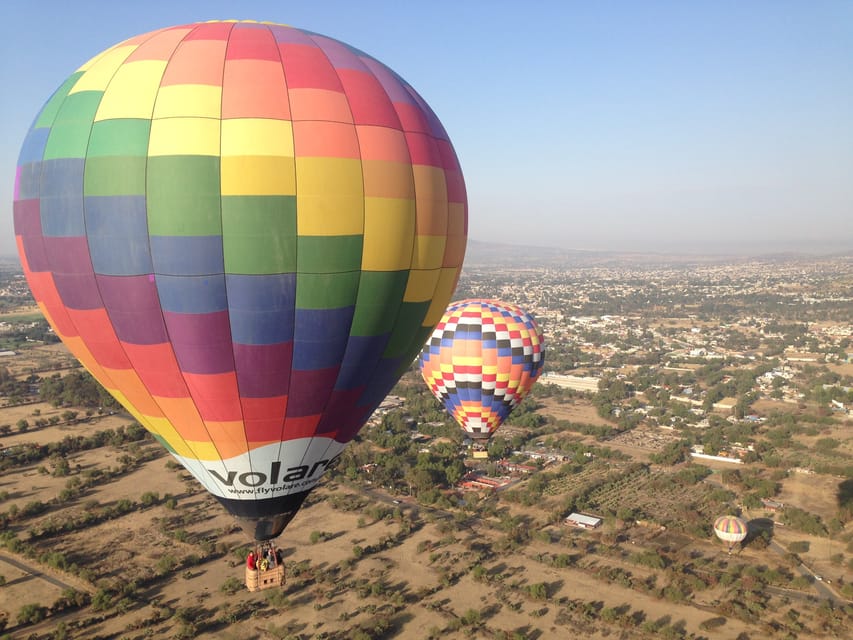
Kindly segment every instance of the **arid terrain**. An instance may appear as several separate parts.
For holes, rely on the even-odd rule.
[[[460,282],[458,296],[501,296],[524,303],[540,317],[548,342],[547,368],[557,375],[595,377],[595,390],[537,384],[487,446],[492,458],[474,460],[460,433],[412,367],[325,478],[279,540],[288,576],[285,586],[253,593],[244,586],[245,558],[252,542],[218,503],[80,369],[33,308],[20,307],[0,318],[0,595],[0,640],[142,640],[148,638],[261,640],[512,639],[816,640],[853,637],[853,392],[850,313],[850,265],[843,261],[830,267],[771,263],[659,269],[638,274],[620,265],[574,271],[475,269]],[[739,514],[748,524],[748,536],[730,549],[714,535],[713,522],[722,514]],[[590,517],[595,529],[574,528],[566,522],[571,513]],[[27,302],[23,279],[10,276],[10,290]]]
[[[433,509],[337,482],[326,482],[278,541],[285,554],[289,580],[283,589],[249,594],[243,586],[243,555],[248,541],[224,510],[150,440],[100,447],[69,455],[70,474],[54,477],[47,459],[0,476],[4,510],[37,502],[48,505],[43,512],[8,524],[22,544],[16,552],[0,549],[0,573],[6,578],[0,594],[0,608],[8,614],[11,638],[50,638],[59,627],[75,638],[207,637],[212,638],[329,638],[376,637],[422,638],[505,637],[534,638],[570,637],[580,633],[589,638],[636,637],[659,629],[678,628],[683,637],[761,638],[763,625],[715,613],[727,589],[712,586],[679,603],[639,585],[668,580],[667,572],[638,565],[631,557],[641,549],[701,559],[710,566],[772,566],[784,560],[771,550],[746,547],[730,557],[716,539],[700,540],[655,528],[606,526],[594,531],[569,530],[561,524],[544,524],[567,484],[537,507],[509,506],[484,519],[460,510]],[[61,441],[66,435],[85,436],[130,423],[124,415],[113,415],[74,425],[57,425],[2,437],[4,447]],[[785,481],[781,500],[808,503],[811,510],[831,517],[836,481],[825,477],[795,474]],[[773,536],[783,547],[795,540],[809,539],[809,551],[801,555],[814,571],[841,581],[851,580],[845,566],[831,565],[832,542],[776,528]],[[72,589],[89,594],[85,605],[53,612],[39,623],[15,626],[17,612],[26,604],[53,605]],[[822,593],[810,587],[803,590],[781,589],[772,598],[781,611],[794,608],[804,616],[820,607]],[[12,424],[35,411],[46,417],[59,410],[43,404],[0,409],[0,422]],[[69,500],[56,500],[71,480],[95,475],[98,481]],[[529,532],[512,545],[513,534],[503,526],[510,514]],[[564,479],[579,486],[604,472],[591,469]],[[96,515],[91,523],[55,532],[63,523],[82,522],[85,513]],[[570,559],[562,564],[553,560],[562,554]],[[800,632],[799,638],[827,636]],[[63,557],[51,566],[50,553]]]

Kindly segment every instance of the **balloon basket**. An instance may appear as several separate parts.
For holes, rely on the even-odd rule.
[[[246,565],[245,576],[246,588],[251,592],[282,587],[286,581],[284,563],[280,553],[271,542],[265,542],[252,551],[256,560],[253,569]]]
[[[256,569],[254,570],[246,569],[245,581],[248,591],[253,592],[274,588],[279,588],[285,585],[285,569],[282,564],[271,569],[264,570]]]

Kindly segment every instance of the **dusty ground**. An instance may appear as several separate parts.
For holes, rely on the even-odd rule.
[[[79,422],[85,421],[96,430],[114,429],[120,426],[128,424],[129,420],[126,415],[107,415],[86,417],[84,411],[78,411],[78,423],[70,424],[63,422],[59,424],[40,427],[35,426],[35,421],[41,418],[48,419],[53,416],[61,416],[67,409],[58,409],[47,403],[36,403],[5,407],[0,412],[1,424],[11,425],[11,432],[6,435],[0,435],[0,446],[10,446],[32,442],[54,442],[59,441],[67,435],[78,435],[81,431]],[[25,419],[30,424],[25,432],[19,431],[16,425],[20,419]]]
[[[79,364],[61,343],[56,343],[47,345],[40,344],[18,353],[13,357],[5,357],[0,361],[0,365],[7,367],[13,375],[28,375],[34,371],[55,370],[61,368],[80,368]]]
[[[767,415],[774,412],[783,413],[803,414],[805,410],[799,407],[800,406],[796,403],[764,398],[754,402],[751,406],[754,411],[759,415]]]
[[[570,403],[562,403],[550,398],[546,398],[542,400],[543,407],[539,409],[539,413],[550,415],[559,420],[566,420],[577,423],[604,426],[612,426],[612,424],[599,416],[595,408],[590,402],[579,399],[575,399]]]
[[[853,363],[844,363],[838,364],[830,363],[826,365],[830,370],[839,374],[843,376],[853,376]]]
[[[654,571],[598,553],[585,553],[575,567],[555,568],[538,560],[540,554],[578,553],[587,543],[620,533],[612,522],[598,532],[568,532],[562,541],[533,540],[513,551],[495,552],[506,536],[495,518],[449,526],[454,515],[407,503],[395,505],[390,497],[370,497],[367,505],[385,504],[389,513],[397,508],[411,524],[411,532],[401,535],[403,522],[392,515],[377,521],[363,509],[346,510],[359,497],[357,489],[327,483],[316,493],[321,499],[303,509],[279,540],[288,561],[289,579],[284,589],[250,594],[240,585],[244,575],[242,557],[236,551],[249,542],[223,509],[151,442],[140,445],[107,446],[70,455],[71,476],[54,477],[47,459],[0,476],[0,512],[57,497],[72,479],[93,471],[110,472],[132,456],[151,457],[137,467],[88,489],[82,495],[9,527],[39,555],[53,551],[89,571],[85,579],[0,548],[0,574],[7,580],[0,592],[0,609],[9,615],[13,626],[20,607],[27,603],[53,604],[69,586],[95,596],[100,588],[115,591],[138,580],[131,599],[115,595],[102,612],[88,606],[24,628],[10,628],[13,638],[37,637],[45,640],[60,621],[75,628],[71,637],[143,639],[148,628],[155,637],[174,638],[195,627],[195,637],[240,640],[293,637],[341,639],[354,637],[358,627],[372,628],[380,615],[392,625],[382,638],[498,638],[504,632],[535,640],[582,635],[593,640],[620,637],[620,627],[583,621],[582,607],[619,607],[642,615],[645,621],[666,620],[699,637],[734,640],[744,630],[753,638],[763,637],[761,627],[730,618],[715,632],[702,631],[700,623],[716,616],[709,604],[723,592],[705,591],[692,602],[674,604],[652,594],[610,583],[594,574],[599,565],[619,565],[636,576],[650,576]],[[799,476],[785,481],[782,499],[828,515],[832,510],[833,479]],[[126,417],[110,416],[94,422],[43,428],[0,438],[0,444],[57,442],[70,433],[85,434],[126,424]],[[64,522],[117,505],[123,499],[138,503],[129,513],[66,533],[42,536],[37,532],[51,523]],[[805,558],[834,579],[853,579],[828,563],[831,553],[840,553],[840,543],[815,538]],[[631,538],[639,548],[686,543],[678,536],[663,538],[634,529]],[[55,410],[46,405],[0,409],[0,423],[11,423],[39,408],[43,417]],[[508,509],[511,514],[530,518],[537,529],[549,511],[512,504]],[[146,491],[177,497],[174,510],[163,503],[143,508],[138,504]],[[697,556],[724,553],[713,540],[691,540]],[[569,406],[573,421],[591,422],[596,417],[593,407]],[[772,566],[780,560],[770,553],[746,551],[743,559]],[[525,589],[537,583],[546,583],[549,596],[544,601],[531,598]],[[567,478],[566,483],[593,481],[602,474],[592,471]],[[472,572],[478,557],[489,578],[477,581]],[[625,443],[622,447],[640,457],[647,452]],[[310,543],[313,532],[325,533],[326,541]],[[548,495],[543,505],[557,505],[560,495]],[[787,545],[787,533],[777,528],[777,540]],[[636,628],[623,637],[644,637]],[[23,562],[25,569],[17,568],[6,560]],[[331,505],[334,496],[340,497],[340,507]],[[576,540],[579,546],[567,547],[567,539]]]
[[[719,323],[701,320],[697,318],[689,318],[678,317],[674,318],[653,318],[648,320],[648,325],[653,328],[658,328],[663,327],[688,329],[694,327],[718,327]]]
[[[817,515],[826,523],[835,516],[838,506],[838,490],[842,479],[821,475],[812,475],[800,473],[793,473],[782,482],[783,489],[777,499],[784,503],[799,507]],[[853,572],[847,565],[838,565],[830,561],[832,555],[845,551],[846,544],[823,537],[809,535],[778,525],[774,530],[774,538],[784,546],[796,541],[808,541],[810,546],[808,552],[799,555],[821,575],[833,576],[837,582],[840,579],[846,582],[853,580]]]
[[[464,527],[450,534],[440,529],[440,521],[424,522],[425,510],[406,504],[400,506],[420,524],[402,542],[354,559],[354,546],[369,549],[400,529],[394,518],[374,521],[359,511],[343,511],[322,500],[303,509],[279,541],[290,563],[301,563],[317,576],[352,561],[352,566],[340,572],[339,583],[314,581],[304,584],[292,577],[282,600],[269,600],[269,592],[252,594],[241,588],[231,595],[221,590],[228,580],[242,581],[243,564],[232,552],[165,575],[142,589],[142,604],[133,604],[126,613],[101,620],[89,609],[61,616],[67,625],[79,620],[95,621],[72,637],[110,637],[143,638],[143,627],[164,608],[201,612],[202,620],[216,620],[242,606],[256,612],[239,624],[223,624],[196,637],[242,640],[271,637],[285,631],[310,639],[324,632],[335,638],[348,638],[357,625],[368,625],[377,612],[387,611],[395,631],[383,637],[426,638],[432,632],[443,638],[488,638],[498,631],[515,632],[526,638],[552,638],[568,632],[561,615],[575,603],[592,602],[601,607],[624,607],[644,614],[646,620],[665,619],[701,636],[700,623],[714,616],[703,608],[669,603],[654,596],[601,581],[587,567],[556,569],[535,560],[536,554],[566,551],[561,543],[532,542],[517,553],[496,556],[482,563],[491,575],[505,575],[503,581],[477,582],[467,570],[472,561],[472,548],[491,547],[503,534],[487,526]],[[247,542],[218,504],[194,488],[181,471],[167,469],[165,456],[94,490],[92,494],[30,521],[35,525],[47,518],[70,517],[89,500],[105,506],[125,497],[136,501],[145,490],[178,496],[178,507],[170,511],[163,504],[136,511],[78,532],[52,538],[38,545],[60,552],[77,563],[91,562],[98,575],[89,590],[151,576],[165,555],[181,559],[200,552],[198,544],[178,541],[164,530],[163,522],[176,517],[191,540],[212,539],[232,550]],[[63,590],[41,579],[27,576],[1,565],[8,584],[0,593],[0,607],[14,616],[22,602],[53,602]],[[24,499],[52,497],[65,483],[30,469],[13,477],[2,476],[3,487],[25,495]],[[79,455],[82,465],[114,466],[120,451],[104,449]],[[359,594],[357,583],[371,585],[379,581],[405,600],[395,612],[387,595]],[[731,619],[712,637],[733,639],[742,631],[757,631],[748,624]],[[174,637],[183,627],[178,617],[153,626],[162,637]],[[548,584],[548,601],[536,601],[524,594],[526,586],[541,582]],[[451,630],[471,610],[479,612],[479,632],[472,627]],[[595,639],[615,636],[599,624],[586,629],[583,636]],[[57,620],[49,620],[26,631],[46,633]],[[309,543],[314,530],[330,534],[327,542]],[[338,487],[333,492],[345,496],[349,490]],[[599,534],[576,533],[581,537]]]

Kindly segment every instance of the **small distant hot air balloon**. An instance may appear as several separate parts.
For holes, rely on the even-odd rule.
[[[422,376],[432,392],[481,451],[488,439],[528,393],[542,371],[544,360],[543,336],[535,320],[518,306],[493,300],[470,299],[451,303],[421,353],[419,363]]]
[[[728,553],[731,553],[734,545],[741,542],[747,537],[748,531],[748,526],[746,521],[736,516],[730,515],[726,515],[717,518],[714,523],[714,532],[717,537],[728,544]]]
[[[460,273],[466,243],[467,215],[464,181],[452,144],[435,114],[411,86],[379,61],[337,40],[284,25],[226,21],[180,25],[136,36],[102,52],[71,75],[45,104],[23,143],[15,182],[14,223],[19,254],[34,298],[56,333],[96,379],[260,541],[279,535],[307,496],[414,359],[446,307]]]

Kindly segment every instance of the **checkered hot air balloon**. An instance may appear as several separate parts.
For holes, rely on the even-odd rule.
[[[721,540],[727,543],[730,554],[735,544],[742,542],[746,537],[748,533],[748,526],[746,521],[736,516],[730,515],[726,515],[717,518],[714,523],[714,534]]]
[[[470,299],[452,303],[447,309],[422,351],[419,360],[421,373],[430,390],[457,422],[470,439],[487,440],[528,393],[542,371],[544,360],[543,336],[535,320],[518,306],[492,300]]]
[[[50,324],[76,357],[258,540],[279,535],[307,495],[416,356],[450,299],[460,272],[467,234],[466,194],[460,166],[448,136],[434,113],[410,85],[373,57],[331,38],[283,25],[228,21],[180,25],[131,38],[94,57],[66,80],[40,111],[22,146],[15,183],[14,222],[20,257],[33,295]]]

